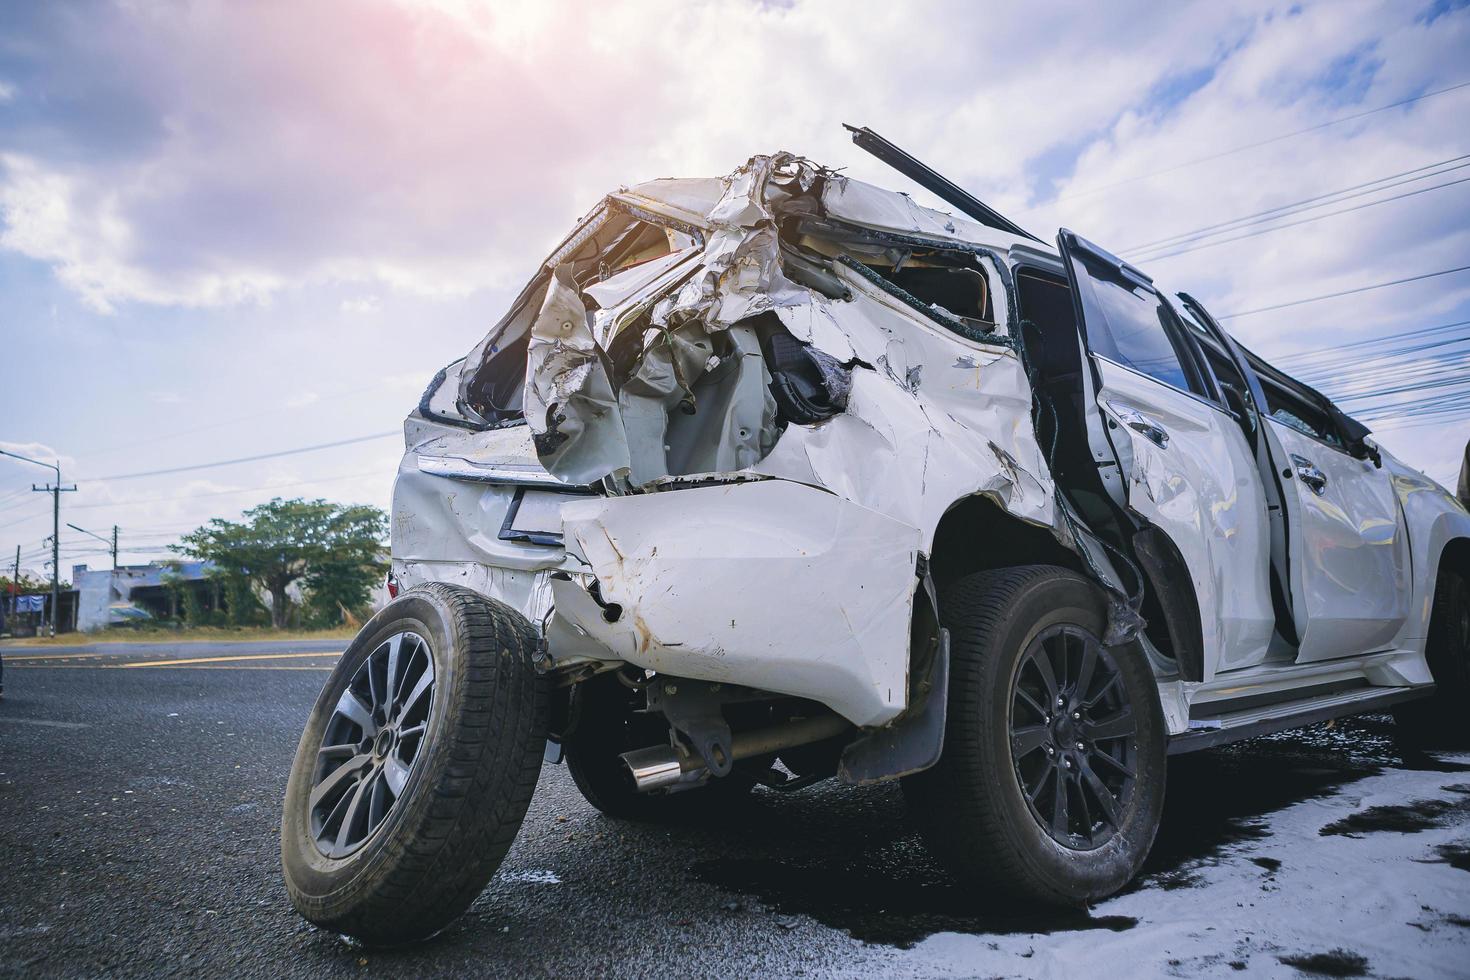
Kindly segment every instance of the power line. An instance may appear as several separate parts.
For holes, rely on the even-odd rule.
[[[1340,117],[1329,121],[1262,140],[1234,147],[1148,173],[1128,178],[1108,184],[1089,188],[1055,198],[1046,204],[1034,206],[1017,213],[1027,213],[1064,201],[1086,196],[1177,171],[1186,168],[1324,129],[1470,86],[1470,80],[1375,108]]]
[[[0,503],[24,496],[30,492],[28,488],[22,488],[22,489],[14,491],[0,498]]]
[[[1285,308],[1303,305],[1327,299],[1350,295],[1469,270],[1470,265],[1448,269],[1327,294],[1299,299],[1264,307],[1217,316],[1215,320],[1227,320]]]
[[[1122,249],[1118,254],[1125,255],[1151,250],[1158,246],[1172,245],[1198,236],[1204,237],[1203,233],[1227,229],[1231,226],[1252,223],[1257,219],[1285,216],[1280,212],[1301,213],[1293,209],[1312,210],[1316,207],[1347,200],[1462,169],[1470,164],[1457,162],[1470,159],[1470,155],[1463,155],[1384,177],[1378,178],[1335,191],[1322,194],[1270,208],[1248,215]],[[1458,165],[1428,173],[1419,173],[1452,163]],[[1399,181],[1403,176],[1410,179]],[[1314,207],[1304,207],[1315,203]],[[1409,177],[1412,173],[1419,176]]]
[[[302,454],[401,435],[400,429],[309,446],[208,463],[92,478],[96,480],[109,481],[123,480],[182,473]]]
[[[71,509],[92,509],[114,507],[125,507],[152,503],[167,502],[207,497],[252,493],[264,490],[278,490],[367,477],[384,475],[382,471],[376,470],[353,474],[348,474],[282,484],[266,485],[228,490],[178,494],[113,502],[103,502],[75,505]]]
[[[7,512],[28,506],[40,502],[32,498],[30,499],[16,501],[6,506],[0,508],[0,512]],[[25,492],[28,496],[31,492],[28,488]]]
[[[1469,177],[1462,178],[1337,210],[1288,222],[1230,237],[1188,245],[1173,251],[1149,255],[1136,260],[1153,262],[1192,252],[1247,239],[1324,219],[1329,217],[1357,211],[1470,181]],[[1200,236],[1195,242],[1214,236]]]
[[[294,408],[288,405],[282,405],[275,408],[220,420],[197,426],[160,434],[134,442],[110,445],[97,451],[83,451],[82,455],[89,459],[164,441],[181,436],[233,425],[286,412],[298,412],[309,406]],[[397,386],[391,381],[381,381],[371,385],[361,386],[320,395],[311,404]]]
[[[12,527],[40,517],[40,513],[34,513],[13,521],[0,525],[0,529]]]
[[[1308,360],[1320,355],[1344,351],[1361,352],[1365,343],[1379,343],[1410,338],[1470,325],[1470,319],[1445,324],[1371,337],[1356,341],[1292,353],[1274,359],[1273,363],[1279,366],[1286,363],[1297,363],[1304,360]]]

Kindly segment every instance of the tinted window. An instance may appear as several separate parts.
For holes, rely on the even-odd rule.
[[[1190,329],[1194,338],[1210,369],[1220,383],[1242,394],[1248,390],[1248,384],[1228,353],[1218,340],[1187,305],[1182,304],[1176,307],[1182,320]]]
[[[1266,397],[1268,412],[1271,418],[1303,433],[1340,449],[1342,442],[1332,422],[1324,411],[1307,400],[1267,377],[1261,377],[1262,385]]]
[[[1197,390],[1183,364],[1170,333],[1170,314],[1157,293],[1092,260],[1083,253],[1074,256],[1074,264],[1090,283],[1092,302],[1086,302],[1086,327],[1090,346],[1094,352],[1181,390]]]

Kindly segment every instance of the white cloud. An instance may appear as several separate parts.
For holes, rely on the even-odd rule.
[[[339,2],[99,8],[83,39],[58,28],[29,72],[0,71],[26,80],[22,105],[61,92],[43,127],[0,127],[0,246],[49,264],[60,281],[98,311],[131,305],[205,307],[266,302],[288,290],[324,289],[343,318],[395,311],[407,297],[462,297],[517,287],[557,238],[608,189],[656,176],[725,173],[752,153],[788,148],[893,187],[905,182],[851,146],[840,122],[872,125],[1046,238],[1063,223],[1112,248],[1136,244],[1460,154],[1470,88],[1139,181],[1135,177],[1460,82],[1470,39],[1470,10],[1425,21],[1416,5],[1354,0],[1304,5],[1260,0],[1196,4],[976,5],[957,1],[839,7],[814,3],[489,4],[468,0]],[[1143,265],[1167,284],[1188,289],[1219,314],[1462,264],[1470,253],[1469,185]],[[1426,323],[1470,302],[1470,275],[1230,321],[1234,332],[1269,356]],[[1389,441],[1440,476],[1465,430],[1423,427]]]
[[[365,295],[344,299],[339,306],[342,312],[350,314],[372,314],[380,312],[382,306],[381,299],[376,295]]]
[[[38,467],[43,466],[48,469],[55,464],[61,465],[63,480],[76,464],[73,457],[59,453],[51,445],[41,442],[19,442],[0,440],[0,450],[12,455],[0,456],[0,469],[13,470],[16,477],[26,474],[37,476],[40,482],[45,482],[44,478],[46,471]],[[33,462],[14,458],[14,456],[25,457]]]
[[[726,173],[752,153],[787,148],[888,180],[892,175],[851,147],[839,122],[866,122],[955,167],[959,178],[1027,187],[1026,158],[1107,123],[1121,107],[1142,100],[1158,79],[1209,60],[1217,34],[1236,35],[1254,20],[1246,3],[1176,12],[1033,8],[1023,11],[955,3],[866,7],[861,16],[834,16],[832,7],[757,8],[735,0],[707,4],[569,5],[553,15],[534,5],[381,3],[199,6],[178,17],[176,8],[112,9],[84,48],[65,37],[46,65],[73,88],[120,78],[139,122],[122,138],[127,152],[70,153],[53,138],[0,137],[4,246],[53,264],[62,280],[100,310],[124,301],[199,306],[256,301],[286,286],[356,280],[427,295],[454,295],[518,282],[578,214],[619,184],[671,174]],[[1152,26],[1147,39],[1133,27],[1141,18]]]

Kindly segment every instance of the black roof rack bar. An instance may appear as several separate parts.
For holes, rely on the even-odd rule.
[[[1043,241],[992,209],[960,187],[871,129],[844,124],[845,128],[851,132],[854,143],[973,219],[985,225],[1039,242]]]

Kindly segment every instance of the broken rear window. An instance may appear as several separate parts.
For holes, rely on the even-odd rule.
[[[549,280],[545,267],[566,264],[579,291],[625,272],[698,245],[700,240],[686,230],[667,227],[635,216],[622,209],[603,204],[556,251],[542,271],[517,298],[510,311],[467,358],[467,367],[461,382],[461,404],[488,423],[501,423],[521,418],[529,330]]]

